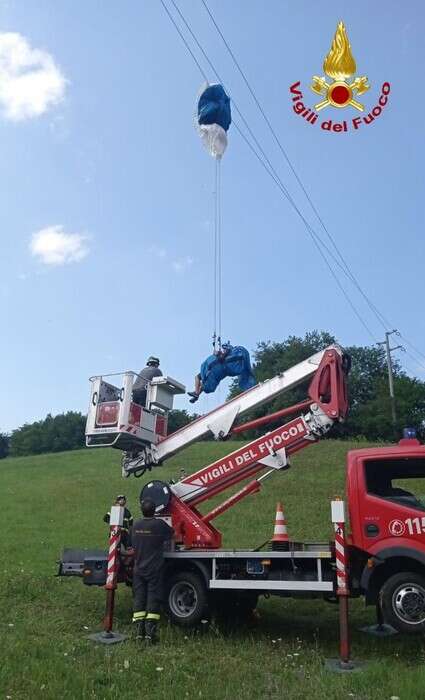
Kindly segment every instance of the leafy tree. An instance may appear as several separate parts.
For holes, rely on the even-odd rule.
[[[7,457],[9,452],[9,436],[5,433],[0,433],[0,459]]]
[[[352,362],[351,370],[349,376],[350,415],[353,415],[357,408],[362,407],[374,397],[376,393],[376,381],[386,379],[388,376],[385,350],[381,347],[359,346],[352,346],[345,348],[346,352],[350,355]],[[395,377],[403,373],[397,360],[393,360],[393,367]]]
[[[336,342],[335,337],[325,331],[319,331],[315,330],[307,333],[304,337],[290,336],[283,342],[260,342],[254,354],[255,373],[258,381],[262,381],[288,369],[294,365],[306,359],[315,353]]]
[[[176,431],[198,417],[195,413],[191,415],[185,410],[180,410],[176,409],[171,411],[170,411],[168,419],[168,434],[174,433]]]
[[[425,382],[403,375],[401,375],[395,378],[395,388],[397,415],[397,427],[400,435],[404,427],[413,427],[417,429],[418,435],[422,440],[425,439]]]
[[[10,440],[10,455],[15,456],[72,450],[82,448],[85,443],[85,417],[80,413],[72,411],[52,417],[49,413],[44,420],[25,425],[12,432]]]
[[[425,415],[425,383],[402,374],[394,378],[394,388],[396,399],[397,424],[395,431],[392,423],[391,408],[388,386],[388,381],[386,377],[378,378],[374,383],[374,392],[372,397],[362,405],[358,405],[349,416],[344,433],[348,435],[362,435],[369,439],[393,441],[402,435],[403,427],[415,427],[419,437],[423,439],[425,435],[424,425]]]

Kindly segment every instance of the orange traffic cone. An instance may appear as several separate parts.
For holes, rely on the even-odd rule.
[[[289,548],[289,538],[287,532],[286,521],[283,509],[282,503],[278,501],[276,509],[276,514],[274,532],[273,537],[271,541],[273,550],[285,550]]]

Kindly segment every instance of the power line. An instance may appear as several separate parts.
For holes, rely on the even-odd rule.
[[[332,244],[347,272],[350,278],[364,299],[382,327],[386,330],[393,325],[385,317],[371,300],[361,286],[338,247],[334,238],[328,229],[289,157],[272,125],[247,77],[209,7],[206,0],[201,0],[215,28],[218,33],[242,78],[270,131],[274,139],[316,216],[322,227]],[[425,354],[420,351],[407,339],[403,335],[399,333],[400,337],[420,356],[425,360]]]
[[[365,329],[376,343],[375,336],[361,316],[351,300],[325,255],[324,254],[311,230],[310,231],[308,226],[307,229],[318,251],[325,263],[338,286],[343,294],[349,305]],[[234,123],[235,127],[243,139],[265,169],[275,182],[278,187],[283,191],[283,187],[279,181],[268,168],[247,138],[240,129],[238,125]],[[305,223],[304,217],[301,216]]]
[[[189,45],[181,31],[170,12],[164,1],[165,0],[160,0],[163,7],[183,42],[184,44],[205,80],[207,82],[209,82],[206,74],[197,59],[195,55],[192,51]]]
[[[310,205],[337,253],[342,263],[337,260],[332,252],[305,218],[301,212],[270,161],[268,157],[233,98],[232,101],[235,108],[250,135],[263,157],[260,156],[234,119],[234,126],[266,171],[288,200],[303,222],[309,234],[338,286],[355,314],[369,335],[376,341],[375,336],[357,310],[320,247],[320,245],[324,248],[335,263],[356,287],[372,311],[384,330],[392,325],[384,316],[363,290],[347,263],[332,236],[328,230],[289,158],[259,102],[239,64],[212,15],[205,1],[201,0],[205,7],[237,66],[271,131]],[[188,22],[174,0],[171,0],[172,4],[219,82],[224,82],[206,52],[200,43]],[[205,73],[183,34],[163,1],[160,1],[187,49],[207,83],[209,82]],[[425,356],[412,345],[406,338],[402,336],[406,343],[412,347],[419,355]]]
[[[403,334],[399,333],[398,334],[417,354],[419,356],[425,359],[425,354],[417,349],[411,342],[407,340]],[[425,365],[423,365],[424,367],[425,369]]]
[[[281,190],[305,225],[308,232],[328,268],[353,311],[365,329],[376,343],[376,338],[354,305],[319,246],[318,241],[347,276],[349,276],[332,252],[305,218],[277,173],[264,150],[249,125],[234,99],[232,98],[233,105],[242,120],[250,135],[266,162],[267,166],[244,135],[240,128],[235,121],[233,122],[235,127],[251,149],[265,169]],[[213,72],[220,83],[224,84],[223,80],[193,31],[190,25],[174,0],[171,0],[173,6]],[[173,17],[173,23],[176,28],[177,26]],[[178,34],[182,36],[180,29]],[[189,52],[193,57],[193,51]],[[187,42],[185,41],[185,45],[187,48]],[[205,72],[201,72],[205,77]],[[166,13],[170,16],[170,12]],[[198,61],[196,62],[199,67]]]
[[[404,349],[405,352],[412,361],[424,372],[425,372],[425,365],[417,360],[413,354],[408,351],[409,350]],[[417,372],[417,370],[411,372],[414,374],[418,373]],[[404,339],[403,336],[402,337],[400,333],[400,337]]]
[[[320,214],[310,196],[287,153],[254,91],[229,44],[225,38],[220,28],[207,4],[206,0],[201,0],[208,14],[239,72],[256,104],[281,152],[304,194],[318,220],[334,248],[351,280],[355,285],[385,330],[387,327],[383,322],[383,318],[379,311],[364,292],[337,245],[334,238],[327,228]]]

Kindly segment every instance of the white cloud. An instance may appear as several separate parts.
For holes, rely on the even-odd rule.
[[[194,261],[195,260],[191,257],[187,256],[187,257],[175,260],[172,262],[172,266],[174,270],[178,273],[181,273],[187,270],[193,265]]]
[[[33,234],[30,244],[30,250],[33,256],[37,258],[43,263],[47,265],[62,265],[74,262],[79,262],[89,254],[89,248],[87,244],[87,236],[77,233],[64,233],[63,226],[55,225],[43,229]]]
[[[49,108],[62,100],[65,92],[66,80],[50,54],[43,50],[33,49],[21,34],[9,32],[0,32],[0,106],[6,118],[13,121],[18,121],[38,116],[46,112]]]

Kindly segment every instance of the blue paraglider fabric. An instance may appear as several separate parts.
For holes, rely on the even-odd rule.
[[[244,391],[252,387],[257,383],[252,372],[249,353],[247,349],[242,346],[230,346],[230,350],[225,357],[221,358],[214,355],[209,356],[202,364],[200,371],[204,393],[213,393],[221,381],[227,377],[238,377],[239,388]]]
[[[227,375],[232,377],[236,376],[239,377],[239,386],[242,390],[246,390],[257,384],[251,368],[250,357],[248,350],[242,346],[233,346],[225,358],[225,364],[227,371]]]
[[[213,393],[223,378],[227,377],[224,362],[215,355],[211,355],[203,362],[200,369],[203,391],[206,393]]]
[[[198,124],[203,125],[219,124],[227,133],[231,123],[231,115],[230,100],[221,84],[215,84],[207,87],[200,96],[198,103]]]

